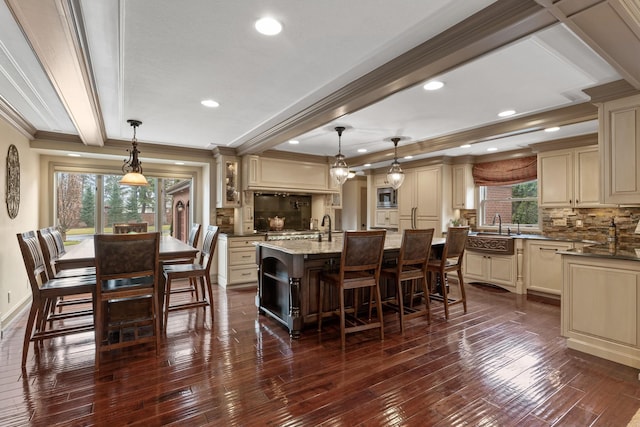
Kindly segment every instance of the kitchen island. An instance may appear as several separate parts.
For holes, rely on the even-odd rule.
[[[562,335],[567,338],[567,347],[636,368],[640,368],[640,277],[640,246],[621,246],[613,244],[601,244],[557,252],[562,254],[563,272],[563,280],[561,314]]]
[[[324,271],[337,270],[340,264],[340,257],[343,247],[342,234],[334,234],[333,241],[288,240],[256,242],[256,260],[259,266],[257,303],[260,313],[269,315],[287,327],[292,337],[297,338],[304,327],[317,322],[319,274]],[[401,245],[402,233],[386,233],[384,252],[384,262],[393,262],[397,256]],[[433,238],[433,247],[443,246],[444,238]],[[332,305],[338,302],[332,299]]]

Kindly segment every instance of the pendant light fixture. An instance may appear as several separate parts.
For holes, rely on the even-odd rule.
[[[402,184],[404,180],[405,175],[399,164],[397,160],[397,145],[400,140],[401,139],[397,137],[391,138],[391,140],[394,144],[394,160],[387,174],[387,182],[391,185],[393,189],[398,189]]]
[[[119,182],[121,185],[138,186],[145,186],[149,185],[143,174],[141,163],[138,158],[139,152],[137,148],[136,129],[143,123],[138,120],[130,119],[126,121],[133,127],[132,149],[128,150],[129,154],[129,158],[125,160],[122,169],[124,176]]]
[[[331,166],[330,173],[331,177],[340,185],[344,184],[348,177],[349,169],[345,161],[345,156],[341,154],[341,137],[342,133],[345,129],[345,127],[338,126],[340,127],[335,127],[335,131],[338,133],[339,141],[339,153],[335,156],[336,160],[335,163]]]

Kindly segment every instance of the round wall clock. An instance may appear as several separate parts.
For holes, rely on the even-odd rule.
[[[13,144],[9,146],[6,167],[7,174],[6,181],[6,201],[8,213],[10,218],[13,219],[17,216],[19,208],[20,198],[20,167],[18,149]]]

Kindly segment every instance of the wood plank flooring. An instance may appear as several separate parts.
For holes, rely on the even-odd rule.
[[[637,370],[567,349],[560,333],[560,307],[483,287],[468,285],[469,310],[465,316],[460,306],[453,307],[450,320],[445,322],[441,305],[433,302],[433,322],[429,325],[424,318],[410,320],[402,337],[396,313],[385,313],[385,340],[381,343],[372,331],[347,336],[347,350],[341,351],[338,323],[328,323],[322,334],[307,329],[299,340],[290,339],[286,330],[270,318],[256,314],[255,290],[231,290],[215,287],[215,324],[211,328],[210,319],[201,309],[170,314],[167,332],[157,357],[152,347],[139,347],[106,356],[100,372],[94,372],[93,334],[89,333],[47,341],[37,355],[31,348],[25,376],[20,368],[25,313],[5,330],[0,353],[0,426],[105,425],[323,426],[459,426],[463,425],[522,426],[625,426],[640,406],[640,384]]]

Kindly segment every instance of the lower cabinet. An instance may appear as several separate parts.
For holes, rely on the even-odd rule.
[[[478,252],[471,250],[466,250],[465,254],[463,274],[466,282],[471,282],[476,281],[486,283],[494,284],[508,289],[514,291],[516,287],[517,273],[516,255],[503,255],[489,254]]]
[[[238,285],[257,284],[257,279],[256,248],[254,242],[263,239],[258,239],[252,236],[229,236],[221,233],[218,243],[218,284],[223,287]]]
[[[376,217],[375,225],[383,227],[387,226],[388,227],[398,227],[398,210],[392,210],[386,209],[384,210],[376,210]]]
[[[640,368],[640,319],[637,314],[640,307],[639,299],[640,291],[640,263],[636,261],[578,256],[579,255],[562,255],[564,277],[562,292],[561,317],[562,335],[567,338],[567,347],[636,368]]]
[[[572,242],[537,240],[532,240],[526,242],[527,266],[527,291],[532,291],[561,296],[562,280],[562,261],[561,256],[556,252],[569,249],[574,247]]]

